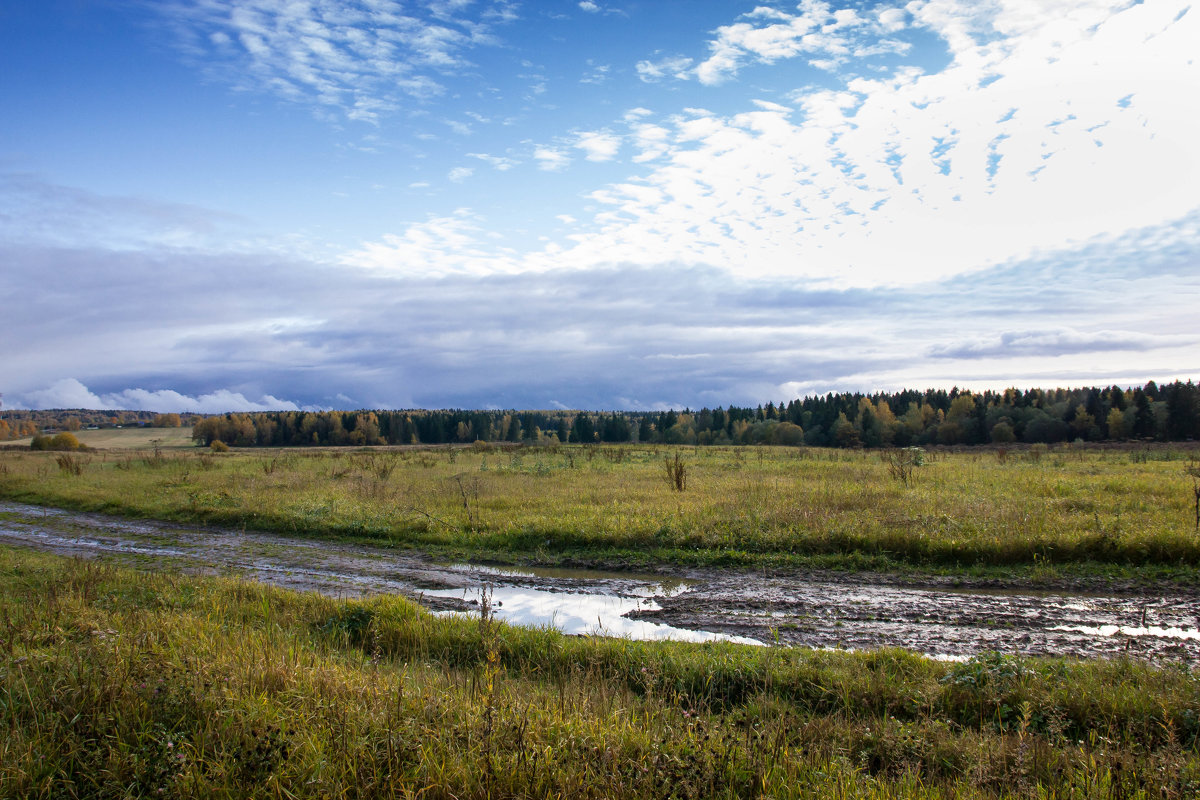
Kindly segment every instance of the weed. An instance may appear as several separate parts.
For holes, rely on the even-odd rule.
[[[479,490],[479,480],[475,479],[469,482],[464,481],[464,474],[460,473],[455,476],[455,480],[466,519],[466,529],[474,534],[478,528],[478,521],[476,517],[475,508],[478,504]]]
[[[63,474],[77,476],[82,475],[85,467],[90,462],[72,453],[64,452],[56,455],[55,460],[60,470]]]
[[[925,451],[919,447],[907,447],[882,451],[881,457],[886,465],[892,478],[899,481],[906,487],[910,486],[916,468],[925,465]]]
[[[1194,458],[1190,460],[1185,468],[1185,472],[1192,478],[1192,488],[1194,504],[1194,524],[1195,530],[1200,531],[1200,462]]]
[[[664,464],[666,472],[666,478],[668,483],[675,492],[683,492],[686,487],[686,476],[687,470],[686,465],[677,451],[674,455],[673,461],[670,457],[664,457]]]

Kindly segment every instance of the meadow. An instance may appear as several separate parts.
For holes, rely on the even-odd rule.
[[[43,505],[200,524],[372,541],[447,557],[514,563],[659,568],[670,565],[925,571],[957,574],[989,570],[1030,577],[1081,574],[1193,582],[1200,567],[1200,533],[1196,529],[1197,450],[1178,445],[1087,448],[1078,445],[920,453],[918,463],[896,463],[906,451],[853,451],[773,447],[568,446],[499,448],[479,445],[465,448],[257,449],[216,453],[207,448],[142,450],[116,449],[79,453],[0,451],[0,497]]]
[[[228,579],[146,571],[4,547],[0,557],[0,797],[680,797],[1192,797],[1200,790],[1200,678],[1188,663],[1157,666],[1127,658],[1080,661],[984,653],[961,663],[939,662],[900,650],[857,652],[570,637],[551,630],[503,626],[488,613],[440,617],[396,596],[347,601]],[[1200,552],[1195,522],[1195,452],[1179,446],[1071,447],[915,453],[787,448],[577,447],[230,450],[164,448],[162,444],[70,452],[0,451],[0,498],[118,515],[365,541],[451,558],[652,568],[715,567],[878,569],[908,573],[997,574],[1021,580],[1167,581],[1194,588]]]
[[[567,637],[550,630],[506,627],[487,615],[436,617],[401,597],[343,601],[228,579],[133,571],[99,563],[0,547],[0,797],[594,798],[934,798],[1185,798],[1200,792],[1200,679],[1187,665],[1158,668],[1128,660],[1036,660],[987,654],[954,665],[895,650],[860,653]]]
[[[104,449],[153,449],[156,445],[161,449],[177,450],[184,449],[194,449],[190,427],[157,428],[137,426],[119,428],[109,427],[105,428],[76,430],[73,434],[81,444],[89,448]],[[4,443],[9,446],[29,446],[31,438],[23,438]]]

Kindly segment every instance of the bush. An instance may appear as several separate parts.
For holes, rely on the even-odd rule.
[[[75,436],[68,432],[62,432],[52,437],[44,435],[34,436],[29,446],[31,450],[50,451],[73,451],[85,449]]]
[[[65,431],[54,436],[51,440],[49,449],[59,451],[72,451],[81,449],[81,444],[77,438],[71,433]]]
[[[228,452],[230,448],[226,443],[218,439],[212,441],[209,447],[212,452],[217,453],[221,453]]]

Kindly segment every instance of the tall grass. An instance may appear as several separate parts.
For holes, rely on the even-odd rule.
[[[147,576],[93,563],[0,548],[0,797],[765,797],[1190,797],[1200,790],[1200,680],[1187,668],[1158,669],[1132,662],[1040,661],[990,655],[952,666],[894,650],[867,654],[771,650],[727,644],[692,645],[565,637],[552,631],[511,628],[486,618],[435,617],[399,597],[347,602],[228,580],[165,574]]]
[[[645,564],[824,565],[858,568],[1011,566],[1044,568],[1089,561],[1127,571],[1200,566],[1200,538],[1195,534],[1194,485],[1176,449],[1090,450],[1064,447],[1043,451],[932,454],[898,481],[887,458],[877,453],[780,448],[688,450],[629,446],[343,452],[298,450],[179,454],[96,453],[82,472],[54,469],[53,454],[0,452],[0,496],[50,505],[218,525],[368,539],[452,555],[523,561]],[[687,479],[663,481],[663,458],[676,458]]]

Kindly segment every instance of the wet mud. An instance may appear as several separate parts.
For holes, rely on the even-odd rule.
[[[871,649],[898,646],[934,657],[962,659],[989,650],[1020,654],[1089,657],[1126,655],[1158,662],[1200,659],[1200,594],[1171,589],[1143,590],[1036,591],[994,584],[966,589],[931,579],[928,585],[913,585],[914,578],[828,574],[767,575],[760,572],[691,571],[675,576],[569,570],[509,569],[467,564],[440,564],[428,558],[385,549],[283,536],[114,518],[11,503],[0,503],[0,542],[88,558],[102,558],[146,569],[169,567],[205,573],[235,575],[280,586],[341,597],[405,594],[437,612],[476,610],[481,587],[488,586],[498,615],[514,624],[551,625],[568,633],[704,641],[716,639],[821,648]]]
[[[711,577],[686,594],[660,599],[659,609],[635,612],[637,617],[683,627],[705,625],[708,629],[788,645],[822,648],[872,649],[897,646],[936,657],[961,659],[989,650],[1018,654],[1088,657],[1126,655],[1157,661],[1193,660],[1200,656],[1200,600],[1193,594],[1118,594],[1034,591],[1019,587],[957,588],[945,586],[915,587],[809,575],[779,577],[733,575]]]

